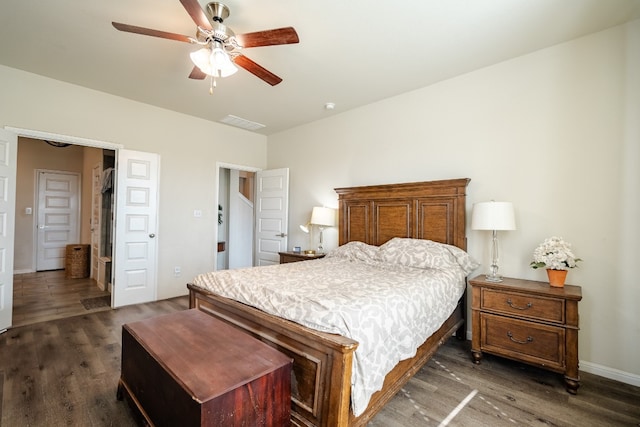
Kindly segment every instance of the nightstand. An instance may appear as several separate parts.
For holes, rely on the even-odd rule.
[[[327,254],[323,253],[306,254],[303,252],[294,252],[288,251],[286,252],[279,252],[280,258],[280,264],[310,260],[323,258]]]
[[[502,283],[487,282],[483,274],[469,281],[472,288],[472,354],[474,363],[479,364],[484,352],[523,362],[563,374],[567,391],[575,395],[579,386],[578,353],[578,340],[579,322],[578,303],[582,298],[580,286],[566,285],[562,288],[550,287],[549,283],[509,278],[503,278]]]

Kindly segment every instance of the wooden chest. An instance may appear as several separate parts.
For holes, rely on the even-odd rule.
[[[170,426],[290,426],[290,393],[292,360],[266,344],[239,330],[196,309],[192,309],[124,325],[122,333],[122,369],[118,389],[118,399],[126,395],[148,425]]]

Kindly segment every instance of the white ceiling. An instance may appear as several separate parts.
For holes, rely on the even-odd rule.
[[[116,31],[110,24],[114,21],[193,36],[196,26],[178,0],[1,0],[0,5],[0,64],[217,122],[229,114],[267,125],[257,133],[268,135],[402,93],[581,36],[640,18],[640,0],[395,0],[333,0],[317,1],[295,0],[225,0],[232,13],[224,22],[237,34],[293,25],[299,34],[300,44],[245,49],[244,54],[282,78],[284,82],[272,87],[241,68],[234,76],[219,80],[213,96],[208,94],[209,82],[187,79],[192,67],[188,54],[197,48],[190,44]],[[328,101],[337,104],[333,111],[324,110]]]

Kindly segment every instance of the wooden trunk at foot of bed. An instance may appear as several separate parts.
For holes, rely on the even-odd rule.
[[[300,426],[362,426],[372,419],[375,415],[429,359],[441,344],[455,332],[463,339],[466,310],[466,291],[455,310],[443,325],[418,349],[415,357],[402,361],[386,376],[383,389],[373,395],[365,412],[358,417],[353,416],[350,406],[351,378],[353,354],[359,344],[355,341],[338,335],[322,333],[265,313],[249,306],[213,294],[189,284],[190,307],[199,309],[234,325],[278,349],[293,358],[292,397],[292,424]],[[380,245],[394,237],[407,237],[433,240],[466,249],[465,224],[465,191],[469,178],[449,180],[335,189],[339,196],[339,241],[340,245],[353,241],[362,241],[369,244]]]

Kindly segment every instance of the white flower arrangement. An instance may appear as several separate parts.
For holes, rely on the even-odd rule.
[[[577,262],[582,260],[574,256],[571,249],[571,245],[563,240],[563,238],[554,236],[546,239],[535,250],[533,254],[533,260],[530,265],[533,269],[544,268],[558,270],[565,270],[577,267]]]

